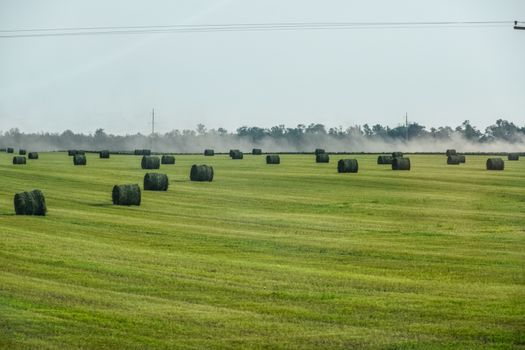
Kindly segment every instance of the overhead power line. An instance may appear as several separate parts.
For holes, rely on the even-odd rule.
[[[516,26],[521,21],[430,21],[428,22],[292,22],[260,23],[214,24],[180,25],[129,26],[74,27],[20,29],[0,30],[0,38],[56,37],[61,36],[110,35],[130,35],[153,34],[216,32],[280,31],[317,30],[352,30],[375,29],[410,29],[433,28],[459,28]]]

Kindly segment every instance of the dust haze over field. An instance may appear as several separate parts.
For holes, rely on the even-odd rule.
[[[525,136],[516,134],[511,141],[501,140],[494,140],[487,142],[470,141],[458,133],[453,133],[447,138],[437,138],[430,136],[420,136],[411,139],[407,142],[401,139],[387,139],[373,136],[367,137],[361,134],[338,136],[327,134],[311,134],[292,141],[286,138],[264,137],[259,140],[254,140],[249,137],[232,134],[221,135],[213,132],[202,135],[186,134],[171,134],[148,136],[140,134],[123,136],[107,135],[100,137],[91,135],[73,134],[70,138],[66,135],[40,134],[8,134],[0,135],[0,147],[8,147],[23,148],[35,151],[54,151],[70,149],[100,150],[105,149],[112,151],[131,151],[135,149],[149,148],[157,152],[200,153],[207,148],[213,149],[217,152],[226,152],[230,149],[239,149],[248,153],[253,147],[262,148],[264,152],[311,152],[316,148],[323,148],[328,152],[371,152],[376,153],[397,150],[405,152],[443,152],[450,147],[462,152],[525,152]]]

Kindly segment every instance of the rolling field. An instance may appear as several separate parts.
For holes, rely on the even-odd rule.
[[[171,188],[166,192],[143,191],[141,207],[112,206],[110,193],[114,184],[140,183],[147,171],[140,169],[140,156],[113,156],[109,159],[98,159],[98,154],[87,154],[88,165],[74,167],[66,153],[40,153],[40,159],[23,166],[11,165],[12,155],[0,153],[0,347],[53,349],[76,348],[196,348],[287,348],[308,349],[331,348],[402,349],[459,348],[508,349],[525,348],[525,160],[505,163],[505,171],[485,171],[486,156],[467,156],[467,164],[447,167],[445,155],[410,155],[412,171],[393,172],[389,165],[376,165],[376,155],[332,156],[329,164],[316,164],[313,155],[281,155],[281,165],[266,165],[264,156],[245,155],[245,160],[231,160],[226,156],[176,156],[176,165],[163,165],[158,172],[169,174]],[[14,216],[13,193],[40,188],[46,196],[48,217]],[[212,183],[189,182],[189,169],[193,163],[214,165],[215,177]],[[360,169],[358,174],[337,174],[336,167],[338,158],[358,158]]]

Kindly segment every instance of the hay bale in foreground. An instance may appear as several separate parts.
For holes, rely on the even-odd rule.
[[[205,149],[204,152],[204,156],[214,156],[214,150],[212,149]]]
[[[262,155],[262,149],[257,148],[253,148],[252,151],[252,155]]]
[[[14,153],[14,148],[8,147],[7,149],[6,147],[6,152],[9,153]]]
[[[273,155],[267,155],[266,158],[266,164],[280,164],[280,156],[275,154],[271,154]]]
[[[99,152],[99,157],[102,159],[108,159],[110,158],[110,154],[109,150],[103,150]]]
[[[211,182],[212,181],[214,176],[214,172],[213,167],[206,165],[198,165],[194,164],[191,168],[190,175],[190,180],[193,181],[207,181]]]
[[[175,164],[175,157],[172,155],[163,155],[161,158],[161,164]]]
[[[160,167],[160,161],[159,157],[153,156],[146,156],[146,155],[142,157],[141,164],[142,169],[159,169]]]
[[[447,158],[447,164],[450,165],[459,165],[460,163],[460,157],[456,155],[449,155]]]
[[[518,161],[519,159],[519,153],[509,153],[508,156],[508,160],[511,161]]]
[[[393,152],[392,154],[392,158],[399,158],[403,157],[403,153],[401,152]]]
[[[39,156],[37,152],[29,152],[28,155],[28,159],[30,159],[35,160],[39,158]]]
[[[393,159],[392,166],[392,170],[410,170],[411,168],[410,160],[409,158],[399,157],[394,157]]]
[[[15,165],[22,165],[26,164],[26,157],[22,156],[14,156],[12,162]]]
[[[75,166],[80,165],[85,165],[87,164],[87,160],[85,155],[79,154],[75,154],[73,157],[73,163]]]
[[[392,164],[393,158],[391,155],[379,155],[377,160],[377,164]]]
[[[19,149],[19,155],[26,155],[27,151],[24,149]]]
[[[446,155],[447,157],[450,156],[457,155],[457,153],[455,149],[447,149],[446,151]]]
[[[339,159],[337,168],[339,173],[357,173],[358,171],[358,161],[355,159]]]
[[[233,152],[230,151],[231,160],[232,159],[243,159],[243,152],[242,152],[238,150],[233,150]]]
[[[329,163],[329,159],[330,159],[329,155],[326,153],[316,154],[316,163]]]
[[[232,157],[235,152],[240,152],[240,150],[236,149],[230,149],[229,152],[229,156]]]
[[[46,216],[47,209],[44,194],[39,190],[34,190],[29,192],[23,192],[15,194],[14,199],[14,206],[16,215],[31,215]]]
[[[504,170],[504,163],[503,159],[499,158],[488,158],[486,162],[486,169],[489,170]]]
[[[460,164],[461,163],[466,163],[466,157],[467,156],[463,155],[458,154],[457,157],[459,157]]]
[[[112,200],[114,205],[127,205],[125,206],[134,205],[140,205],[141,201],[141,193],[140,188],[138,184],[126,184],[124,185],[114,185],[112,192]]]
[[[168,178],[166,174],[152,173],[146,173],[144,177],[144,190],[159,191],[167,191],[169,184]]]
[[[326,149],[316,148],[314,152],[314,153],[317,157],[318,154],[322,154],[326,153],[325,150]]]

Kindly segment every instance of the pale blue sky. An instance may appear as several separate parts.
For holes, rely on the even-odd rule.
[[[323,123],[329,126],[379,123],[394,126],[400,123],[405,112],[409,112],[409,118],[427,126],[456,125],[466,119],[483,128],[500,117],[525,125],[525,31],[514,31],[510,25],[504,28],[444,28],[332,31],[194,33],[180,34],[0,39],[0,130],[18,127],[24,131],[73,131],[91,132],[100,127],[111,133],[149,132],[148,117],[153,106],[156,110],[159,132],[193,127],[202,122],[209,128],[224,127],[231,130],[243,125],[271,126],[282,123],[291,126],[301,123]],[[397,0],[321,0],[258,1],[240,0],[134,1],[64,0],[60,1],[0,0],[0,29],[60,27],[233,23],[365,21],[450,21],[525,20],[525,0]]]

